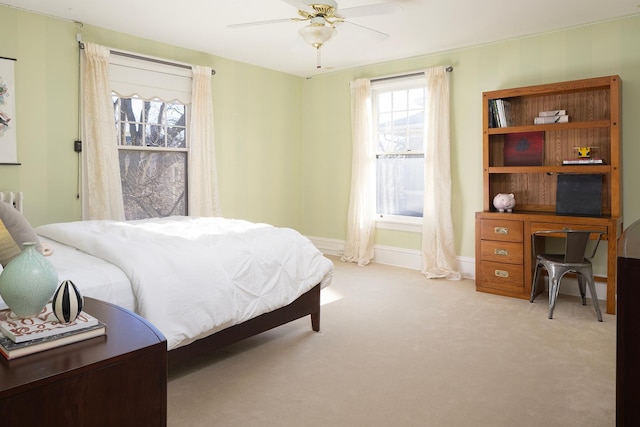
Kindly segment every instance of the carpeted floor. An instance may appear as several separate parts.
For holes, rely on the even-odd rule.
[[[616,316],[603,314],[604,323],[598,322],[590,300],[585,308],[576,297],[560,296],[552,321],[547,318],[548,300],[545,293],[533,302],[475,292],[474,281],[426,280],[420,272],[375,264],[361,268],[332,258],[336,267],[333,284],[323,291],[321,333],[312,332],[308,316],[171,371],[168,388],[168,426],[425,426],[442,427],[563,426],[598,427],[615,426],[615,370]]]

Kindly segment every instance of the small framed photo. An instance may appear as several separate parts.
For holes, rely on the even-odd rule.
[[[0,57],[0,164],[17,164],[16,112],[15,101],[16,97],[15,92],[14,69],[15,59],[10,58]]]

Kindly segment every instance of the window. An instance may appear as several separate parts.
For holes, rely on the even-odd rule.
[[[423,215],[424,185],[424,120],[425,86],[424,79],[421,75],[418,77],[395,79],[372,83],[373,135],[374,150],[376,158],[376,215],[379,219],[402,222],[420,223]]]
[[[114,107],[118,149],[125,216],[126,220],[187,214],[187,175],[188,135],[186,126],[188,109],[186,105],[176,102],[169,103],[158,100],[144,100],[137,97],[122,97],[113,92],[112,96]]]

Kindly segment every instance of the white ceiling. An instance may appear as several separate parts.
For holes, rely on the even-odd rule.
[[[401,7],[401,12],[388,15],[353,18],[348,21],[391,35],[385,41],[379,41],[367,31],[353,31],[355,26],[338,27],[338,34],[321,49],[322,68],[316,69],[316,50],[302,41],[296,31],[307,23],[283,22],[229,29],[228,24],[234,24],[297,17],[297,9],[283,0],[165,0],[0,0],[2,4],[154,40],[304,77],[344,69],[553,31],[640,13],[639,0],[386,0]],[[338,0],[338,14],[341,9],[386,2],[382,0]]]

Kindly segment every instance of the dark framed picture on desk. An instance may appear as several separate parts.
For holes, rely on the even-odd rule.
[[[597,217],[602,215],[603,176],[599,174],[559,174],[557,177],[556,210],[556,215],[588,216]]]

